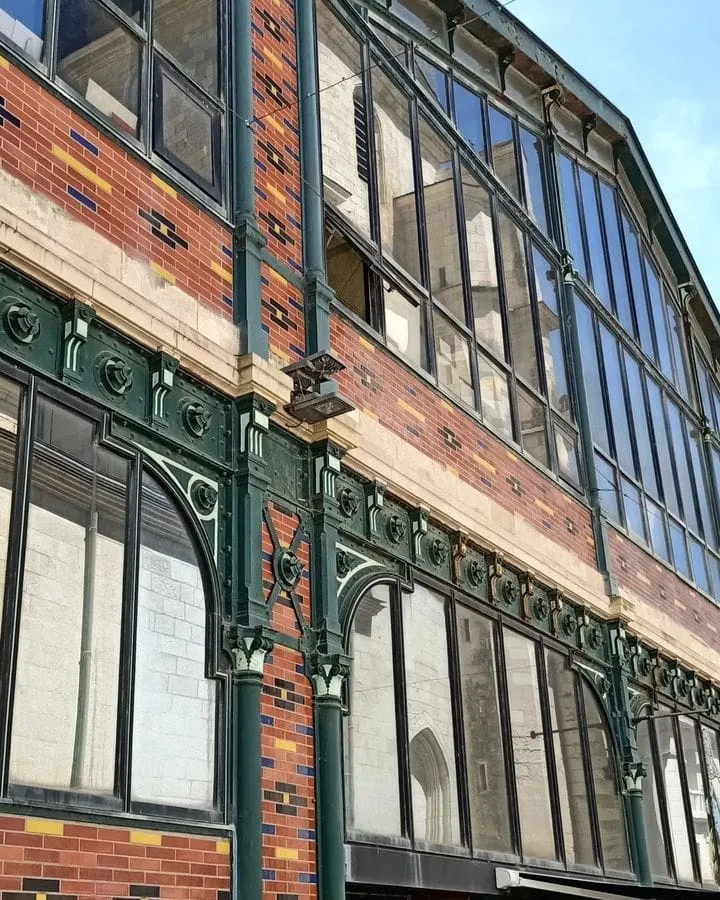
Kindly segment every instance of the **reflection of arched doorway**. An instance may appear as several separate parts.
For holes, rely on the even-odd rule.
[[[452,807],[449,769],[442,750],[435,736],[430,728],[425,728],[411,739],[409,751],[412,784],[415,831],[415,838],[437,844],[448,844],[452,842],[451,811]]]

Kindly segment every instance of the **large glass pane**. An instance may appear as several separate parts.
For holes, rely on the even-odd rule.
[[[499,215],[503,264],[509,324],[513,353],[513,362],[517,374],[535,388],[539,390],[539,380],[532,312],[523,232],[504,211]]]
[[[42,55],[45,27],[45,0],[0,0],[0,33],[12,41],[33,58],[39,60]]]
[[[517,393],[518,413],[522,445],[526,452],[546,467],[550,467],[548,452],[547,427],[544,404],[528,392],[518,386]]]
[[[465,220],[468,248],[470,280],[476,336],[491,348],[500,358],[504,358],[503,327],[500,306],[490,194],[464,166],[461,170]]]
[[[7,557],[13,490],[13,482],[15,467],[19,406],[21,391],[18,385],[0,377],[0,628],[2,624]]]
[[[345,239],[339,231],[335,230],[326,236],[326,260],[328,281],[336,296],[345,306],[361,318],[367,322],[369,315],[369,308],[364,260]]]
[[[654,553],[666,562],[670,562],[670,554],[664,510],[649,500],[646,503],[649,533],[651,546]]]
[[[403,625],[409,752],[414,830],[415,839],[438,845],[454,845],[460,842],[454,738],[444,597],[418,584],[412,593],[403,594]],[[432,645],[427,644],[430,633],[433,637]]]
[[[554,422],[555,444],[558,472],[562,477],[575,485],[580,485],[580,476],[578,454],[578,443],[576,435],[567,431]]]
[[[541,330],[548,398],[553,406],[566,416],[570,416],[570,400],[567,381],[564,349],[560,314],[557,272],[541,253],[534,247],[532,251],[536,293],[538,304],[538,316]]]
[[[420,270],[415,185],[412,162],[412,148],[408,99],[381,69],[376,66],[371,72],[373,92],[379,211],[383,252],[392,258],[419,282],[421,278]]]
[[[459,333],[446,318],[436,313],[434,320],[435,348],[438,384],[450,391],[459,399],[470,406],[474,406],[474,395],[470,362],[470,354],[468,340]]]
[[[607,388],[615,445],[616,458],[622,469],[634,476],[635,471],[630,434],[625,392],[620,369],[619,350],[617,341],[604,326],[600,324],[599,328]]]
[[[641,346],[650,357],[654,359],[654,352],[651,328],[645,295],[639,239],[636,230],[623,212],[621,218],[627,254],[633,297],[635,313],[638,326],[638,335]]]
[[[493,167],[497,176],[514,197],[519,201],[519,187],[516,161],[512,119],[492,104],[488,102],[488,114]]]
[[[431,292],[462,324],[466,324],[459,245],[457,209],[451,147],[424,119],[420,117],[419,128],[422,178],[424,193],[427,241]]]
[[[499,851],[512,851],[512,845],[509,820],[504,746],[501,725],[501,715],[496,672],[496,660],[493,623],[484,617],[463,607],[458,607],[458,647],[468,779],[469,800],[473,847],[478,850]]]
[[[685,417],[685,425],[688,441],[689,456],[691,464],[703,535],[707,542],[717,547],[715,532],[709,502],[710,491],[706,474],[701,432]]]
[[[626,479],[622,477],[621,486],[625,516],[625,524],[630,535],[645,543],[646,538],[642,504],[642,499],[640,491]]]
[[[394,687],[393,648],[390,607],[390,588],[385,585],[377,585],[370,589],[361,599],[354,616],[350,638],[349,654],[353,660],[352,676],[349,681],[349,710],[345,742],[346,810],[347,825],[350,830],[394,836],[401,835],[398,754]]]
[[[550,801],[544,726],[542,720],[535,643],[508,629],[503,628],[505,659],[514,763],[514,773],[517,787],[518,807],[523,854],[525,858],[555,859],[556,855]]]
[[[113,795],[115,780],[115,755],[122,609],[127,464],[100,446],[97,425],[41,397],[37,402],[36,441],[33,459],[10,752],[10,780],[12,784]]]
[[[384,293],[385,317],[385,328],[386,340],[389,348],[403,355],[410,361],[419,367],[426,368],[425,332],[422,308],[408,299],[405,295],[395,288],[385,288]]]
[[[661,391],[656,382],[651,378],[646,378],[650,414],[653,430],[653,434],[661,476],[663,493],[666,505],[675,515],[679,515],[679,506],[672,462],[673,458],[667,432],[663,408]]]
[[[610,273],[614,292],[617,317],[628,333],[632,335],[634,331],[629,294],[626,275],[616,208],[614,190],[607,182],[599,181],[601,204],[605,229],[610,267]]]
[[[445,71],[428,60],[416,53],[415,60],[415,65],[416,81],[430,94],[447,114],[449,111],[447,84],[447,75]]]
[[[654,326],[657,350],[657,362],[662,372],[669,381],[674,381],[674,377],[665,314],[665,305],[660,282],[657,273],[649,260],[645,257],[645,269],[651,312]]]
[[[588,741],[603,860],[606,870],[626,871],[630,869],[624,813],[614,747],[608,722],[595,693],[586,681],[581,679],[585,707]]]
[[[322,139],[323,182],[326,199],[353,223],[363,235],[370,237],[369,198],[369,159],[364,92],[361,71],[363,67],[359,44],[332,13],[325,2],[317,2],[316,7],[319,93]]]
[[[155,479],[144,473],[141,497],[139,572],[132,754],[132,796],[134,800],[186,807],[211,808],[215,801],[216,709],[217,683],[206,676],[207,603],[196,545],[167,492]]]
[[[715,884],[714,869],[715,843],[708,814],[709,810],[706,800],[703,771],[703,765],[697,738],[696,723],[691,719],[682,716],[678,721],[680,732],[692,818],[692,824],[700,868],[701,880],[707,884]]]
[[[643,379],[639,365],[634,357],[625,351],[623,355],[625,364],[629,399],[637,449],[641,477],[645,490],[655,497],[659,497],[657,478],[654,464],[653,445],[650,437],[643,385]]]
[[[679,750],[676,741],[673,718],[670,709],[661,705],[655,718],[655,726],[662,769],[662,777],[664,782],[671,840],[675,862],[676,874],[679,880],[689,882],[694,880],[690,841],[683,799],[683,790],[680,771]]]
[[[559,154],[559,164],[562,199],[567,248],[572,256],[574,267],[582,278],[587,279],[587,272],[583,247],[582,233],[577,198],[574,174],[574,165],[572,160],[562,154]]]
[[[670,433],[676,461],[676,469],[682,502],[684,518],[685,523],[697,533],[699,533],[699,526],[693,493],[688,456],[686,452],[685,439],[683,425],[683,418],[678,408],[673,402],[666,398],[666,407]]]
[[[458,129],[462,135],[479,155],[484,158],[485,152],[485,138],[481,97],[456,80],[454,84],[455,118]]]
[[[513,431],[507,375],[481,353],[478,353],[478,373],[480,394],[481,410],[483,421],[501,435],[510,440],[513,440]]]
[[[525,191],[528,212],[543,232],[548,233],[548,228],[545,198],[545,192],[543,144],[542,138],[521,126],[519,129],[521,168]]]
[[[705,758],[708,793],[706,800],[707,808],[707,813],[710,823],[709,841],[705,849],[698,848],[701,855],[701,872],[706,872],[709,868],[715,882],[720,884],[720,855],[718,845],[718,835],[720,835],[720,756],[718,752],[717,732],[706,726],[701,726],[701,738]],[[706,851],[707,861],[702,858]]]
[[[58,16],[57,75],[115,126],[132,135],[138,135],[140,80],[141,43],[95,0],[59,0]]]
[[[447,48],[447,22],[446,15],[430,0],[393,0],[391,11],[426,38]]]
[[[155,83],[156,121],[160,127],[154,131],[154,145],[157,152],[167,157],[169,162],[189,170],[190,177],[197,177],[211,187],[218,181],[217,163],[220,119],[218,110],[178,81],[156,63]]]
[[[553,651],[546,651],[546,660],[549,704],[557,773],[566,862],[571,865],[595,865],[595,856],[589,811],[581,730],[578,717],[574,673],[569,669],[567,657]]]
[[[687,378],[685,342],[685,336],[682,318],[681,314],[670,300],[666,297],[666,306],[668,318],[671,349],[674,361],[675,383],[679,391],[686,399],[690,400],[689,388]]]
[[[686,577],[690,578],[690,566],[686,540],[686,533],[679,525],[670,519],[670,535],[674,566],[680,573]]]
[[[170,53],[193,78],[210,92],[218,93],[218,0],[195,0],[191,3],[174,0],[154,0],[153,11],[153,35],[156,41]]]
[[[648,851],[650,859],[651,870],[654,876],[667,877],[668,873],[667,856],[662,824],[662,814],[658,796],[656,769],[655,761],[651,746],[650,727],[646,718],[637,723],[637,747],[640,760],[644,763],[647,773],[643,781],[642,798]],[[648,715],[647,711],[642,715]]]
[[[597,453],[595,453],[595,463],[600,503],[602,508],[609,518],[617,523],[621,522],[619,507],[616,470]]]
[[[593,316],[589,308],[582,302],[578,300],[576,304],[576,313],[584,386],[587,398],[591,432],[594,442],[609,454],[609,440],[605,412],[595,336],[593,326]]]
[[[709,578],[706,561],[705,549],[703,545],[690,536],[689,543],[693,578],[697,586],[708,594],[710,590],[709,583]]]
[[[598,207],[594,176],[583,168],[578,168],[587,243],[591,270],[591,281],[596,294],[603,304],[610,310],[611,305],[607,271],[603,245],[599,211]]]

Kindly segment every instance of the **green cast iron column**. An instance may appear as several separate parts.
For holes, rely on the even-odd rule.
[[[343,684],[348,672],[348,659],[344,656],[338,609],[336,559],[340,515],[336,494],[336,481],[340,468],[340,449],[325,441],[313,446],[313,528],[311,580],[312,586],[312,623],[318,641],[308,661],[308,670],[314,686],[315,702],[315,755],[319,900],[343,900],[345,895],[342,730],[342,712],[341,703]]]
[[[623,626],[618,622],[609,626],[611,667],[610,692],[611,720],[616,736],[621,755],[622,779],[625,790],[625,806],[629,829],[630,846],[634,870],[641,884],[649,885],[653,882],[647,842],[643,801],[643,779],[647,773],[637,751],[636,730],[631,707],[628,680],[627,642]]]
[[[299,108],[301,150],[303,251],[305,275],[306,344],[308,355],[330,348],[330,305],[333,295],[326,278],[324,248],[324,222],[319,99],[314,6],[313,0],[296,0]]]
[[[261,322],[261,263],[266,240],[256,223],[255,206],[252,52],[252,7],[248,0],[232,0],[231,19],[232,32],[231,51],[231,74],[234,115],[229,116],[232,139],[232,170],[234,242],[233,253],[233,302],[234,318],[240,333],[240,354],[253,353],[268,358],[268,339]]]
[[[235,648],[231,651],[235,664],[233,674],[231,766],[231,803],[233,822],[235,829],[235,851],[233,861],[233,900],[263,900],[261,748],[261,697],[264,657],[273,645],[263,636],[244,636],[235,632]]]

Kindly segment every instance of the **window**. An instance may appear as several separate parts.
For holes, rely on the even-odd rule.
[[[341,21],[326,3],[319,3],[317,16],[324,185],[326,205],[326,258],[329,281],[340,303],[371,326],[389,348],[426,373],[448,397],[477,412],[497,434],[521,446],[525,453],[572,484],[578,486],[577,437],[569,396],[557,264],[538,229],[548,231],[547,192],[543,137],[487,101],[483,93],[472,88],[467,74],[458,80],[447,58],[441,66],[416,49],[407,61],[420,91],[396,74],[382,45],[388,43],[384,31],[377,45]],[[426,4],[416,3],[396,8],[397,15],[411,16],[418,31],[428,28]],[[505,182],[538,228],[511,204],[501,206],[497,183]],[[493,181],[483,156],[487,151],[498,178]],[[455,128],[438,114],[440,109],[455,119]],[[449,85],[455,100],[450,111]]]
[[[398,841],[419,851],[443,848],[445,853],[501,854],[523,860],[618,872],[630,870],[625,823],[611,735],[600,702],[584,678],[571,667],[567,652],[545,646],[451,597],[417,583],[409,592],[398,582],[373,586],[360,599],[350,627],[349,651],[354,660],[345,741],[347,827],[350,839],[397,845]],[[467,826],[461,829],[461,809],[465,808]]]
[[[45,0],[0,0],[0,34],[27,55],[42,62],[47,75],[67,88],[81,104],[147,156],[165,161],[185,180],[220,202],[223,191],[225,97],[227,93],[227,67],[224,63],[222,0]],[[153,88],[149,97],[143,89],[144,71],[151,71]],[[45,21],[53,24],[46,38]]]
[[[22,544],[15,547],[23,591],[10,591],[11,614],[0,638],[0,654],[6,662],[1,674],[0,695],[7,698],[8,799],[94,807],[146,815],[194,816],[206,820],[219,820],[220,793],[216,762],[221,742],[223,691],[206,648],[215,646],[207,625],[214,618],[204,555],[176,500],[137,454],[106,443],[103,417],[89,408],[75,411],[38,389],[34,405],[30,466],[18,475],[20,484],[28,477],[27,525]],[[10,382],[0,382],[0,445],[4,457],[3,548],[25,510],[9,508],[19,389]],[[139,505],[129,501],[139,491]]]

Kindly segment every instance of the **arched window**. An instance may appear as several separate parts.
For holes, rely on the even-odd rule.
[[[610,728],[598,696],[580,669],[570,667],[568,654],[524,633],[419,584],[408,592],[399,584],[374,585],[359,601],[350,626],[348,648],[353,661],[345,751],[347,825],[350,838],[396,843],[400,839],[421,850],[435,846],[509,855],[532,863],[561,861],[566,867],[625,873],[630,869],[624,809]]]
[[[30,385],[20,417],[13,417],[19,391],[0,383],[0,422],[3,474],[0,487],[0,523],[11,535],[7,566],[2,566],[5,584],[0,652],[0,690],[3,731],[0,792],[10,798],[149,813],[159,809],[213,819],[219,806],[216,763],[223,681],[214,679],[212,615],[214,602],[204,551],[173,494],[147,466],[140,455],[106,440],[104,416],[86,405],[65,406],[63,400]],[[16,439],[24,450],[13,468],[12,453]]]

